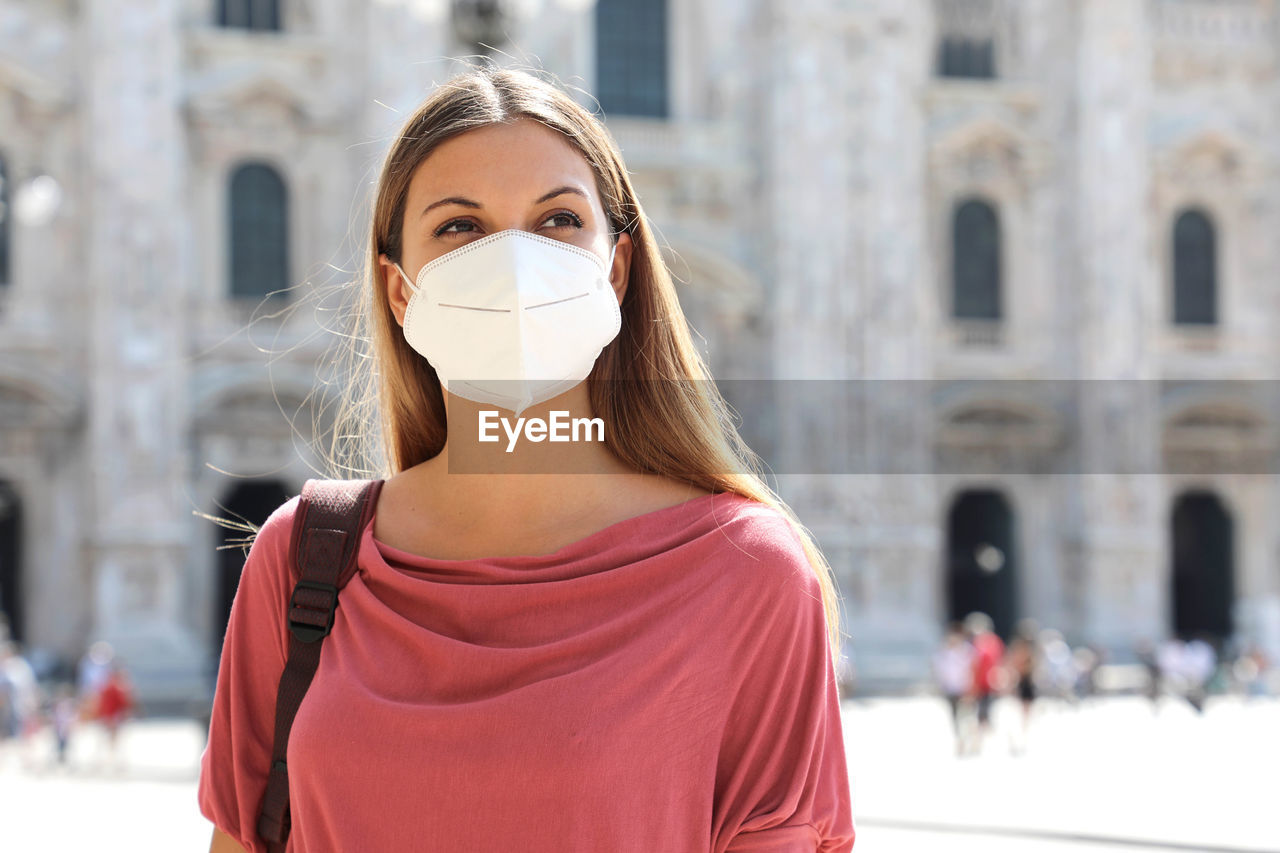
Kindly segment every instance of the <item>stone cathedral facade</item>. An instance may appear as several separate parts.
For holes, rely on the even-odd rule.
[[[902,685],[928,677],[927,656],[948,619],[982,608],[1006,631],[1025,616],[1123,659],[1139,641],[1197,632],[1263,644],[1280,657],[1280,490],[1270,379],[1280,364],[1280,127],[1280,8],[1271,0],[704,0],[326,0],[0,0],[0,606],[26,646],[72,660],[95,638],[114,642],[153,701],[207,697],[240,557],[198,512],[232,512],[257,521],[312,473],[309,424],[291,416],[312,395],[326,349],[324,298],[361,264],[370,193],[391,133],[458,56],[496,47],[495,61],[537,64],[597,96],[668,254],[688,316],[787,498],[817,536],[840,579],[850,655],[862,684]]]

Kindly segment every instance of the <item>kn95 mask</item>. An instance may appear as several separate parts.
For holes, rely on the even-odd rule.
[[[617,298],[608,279],[614,254],[607,263],[587,249],[514,228],[498,232],[466,244],[424,265],[413,281],[395,264],[412,291],[402,326],[407,343],[432,365],[448,393],[511,410],[516,414],[569,390],[586,378],[603,348],[619,334],[621,319]]]

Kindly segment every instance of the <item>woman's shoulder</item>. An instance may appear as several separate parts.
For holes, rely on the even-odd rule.
[[[772,678],[797,644],[821,648],[825,621],[825,605],[820,578],[809,558],[800,535],[786,511],[752,498],[732,495],[719,504],[719,544],[709,567],[714,576],[708,584],[708,594],[714,598],[714,605],[705,609],[719,645],[734,670],[756,669]]]
[[[254,537],[254,545],[268,549],[287,548],[295,522],[300,503],[300,496],[294,496],[277,507],[268,517],[258,529]]]
[[[278,576],[281,581],[290,570],[290,557],[289,553],[293,531],[300,502],[299,496],[294,496],[277,507],[252,535],[252,540],[245,566],[245,573],[253,572]]]
[[[723,539],[720,556],[734,563],[736,578],[773,591],[788,585],[807,591],[817,590],[817,582],[799,533],[788,515],[780,509],[762,501],[733,493],[726,493],[719,498],[715,515],[718,532]]]
[[[794,557],[797,553],[803,556],[803,546],[791,519],[785,512],[771,504],[735,493],[721,493],[716,520],[733,543],[781,558]]]

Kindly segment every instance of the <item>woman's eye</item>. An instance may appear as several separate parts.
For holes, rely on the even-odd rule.
[[[434,232],[436,237],[440,236],[447,233],[468,233],[475,229],[475,224],[468,220],[453,220],[446,223]],[[456,231],[453,226],[464,226]]]
[[[550,216],[544,223],[552,223],[552,227],[582,227],[582,221],[579,217],[572,213],[566,212],[559,212]]]

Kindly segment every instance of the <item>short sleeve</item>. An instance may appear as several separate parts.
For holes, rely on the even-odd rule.
[[[256,833],[257,815],[265,789],[273,742],[276,693],[286,657],[288,635],[283,613],[291,588],[291,569],[288,552],[297,497],[277,509],[260,529],[249,552],[234,597],[221,654],[207,744],[202,756],[198,792],[199,809],[216,827],[239,842],[249,853],[265,853],[266,846]]]
[[[851,795],[842,728],[839,697],[819,583],[794,532],[780,516],[757,525],[745,550],[755,558],[742,589],[753,599],[740,627],[741,644],[734,649],[736,693],[730,706],[717,763],[712,853],[832,853],[852,850],[854,840]]]

